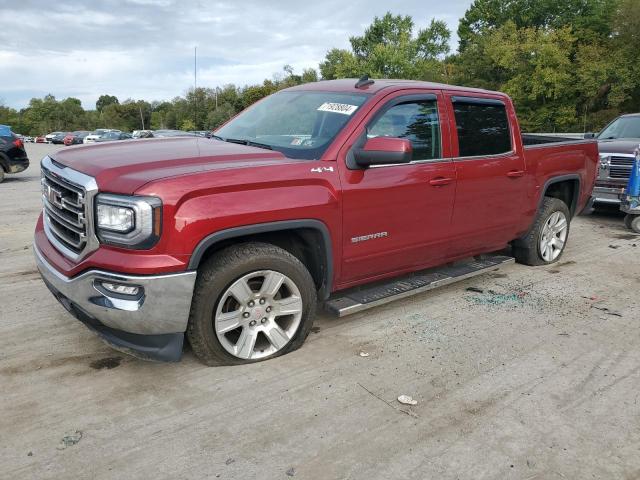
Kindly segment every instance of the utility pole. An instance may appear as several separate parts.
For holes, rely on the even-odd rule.
[[[142,126],[142,130],[145,130],[144,118],[143,115],[140,103],[139,105],[139,109],[141,121]]]
[[[194,46],[194,129],[198,130],[197,123],[197,46]]]

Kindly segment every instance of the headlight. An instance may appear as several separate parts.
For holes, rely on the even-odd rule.
[[[127,248],[140,249],[147,249],[155,245],[161,234],[162,217],[161,210],[162,205],[159,198],[144,196],[128,196],[109,194],[99,194],[96,198],[96,233],[100,241],[104,243]]]
[[[608,161],[608,159],[610,155],[608,154],[600,154],[599,157],[601,166],[602,165],[606,165]]]

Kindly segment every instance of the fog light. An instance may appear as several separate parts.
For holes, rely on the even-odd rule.
[[[134,296],[138,294],[140,290],[140,287],[107,282],[101,282],[102,287],[106,290],[113,293],[124,295],[129,295]]]

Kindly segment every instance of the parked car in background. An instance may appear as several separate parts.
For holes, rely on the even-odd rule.
[[[179,130],[175,130],[163,129],[161,130],[154,130],[152,134],[153,139],[154,138],[179,137],[190,137],[197,136],[196,134],[185,131]]]
[[[88,131],[75,131],[65,136],[63,143],[67,146],[78,144],[82,144],[85,137],[92,133]]]
[[[109,131],[111,132],[106,132],[95,140],[96,143],[111,141],[123,140],[127,140],[132,138],[131,134],[119,131]]]
[[[0,183],[4,180],[6,174],[12,174],[21,172],[27,169],[29,165],[29,160],[23,144],[22,139],[12,132],[9,126],[4,125],[0,125]]]
[[[530,145],[522,136],[512,101],[503,93],[438,84],[391,80],[342,80],[310,83],[280,91],[251,106],[215,132],[216,141],[191,137],[107,144],[95,149],[60,150],[42,159],[43,189],[62,190],[63,200],[46,201],[35,231],[34,251],[38,268],[50,290],[69,312],[117,348],[152,360],[179,360],[186,334],[195,355],[208,365],[252,363],[299,349],[310,331],[318,299],[325,301],[328,309],[341,316],[483,272],[514,259],[500,254],[484,256],[511,246],[516,261],[528,265],[547,265],[559,261],[568,241],[571,220],[590,199],[598,167],[597,142],[553,140]],[[438,271],[416,272],[438,266]]]
[[[150,135],[149,134],[153,132],[152,130],[134,130],[132,133],[132,138],[146,138]]]
[[[63,144],[64,142],[64,138],[72,132],[61,132],[51,138],[51,143],[54,144]]]
[[[593,201],[595,205],[602,204],[620,204],[621,196],[624,192],[630,177],[636,152],[640,145],[640,113],[623,115],[613,120],[598,134],[589,133],[585,134],[585,138],[594,138],[598,140],[600,164],[599,172],[593,192]]]
[[[34,143],[49,143],[44,135],[41,135],[34,138]]]
[[[90,134],[85,137],[83,141],[84,144],[94,143],[99,138],[103,135],[108,132],[120,132],[120,130],[112,129],[96,129]]]
[[[24,142],[27,143],[33,143],[34,141],[34,137],[30,136],[24,136],[23,139]]]
[[[52,132],[46,135],[45,134],[45,139],[46,143],[52,143],[53,138],[65,132],[63,132],[55,131],[57,132]]]

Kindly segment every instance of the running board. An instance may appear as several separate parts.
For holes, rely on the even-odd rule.
[[[515,259],[504,255],[491,254],[473,258],[460,262],[411,274],[398,278],[368,286],[358,287],[341,292],[335,297],[329,298],[325,304],[326,309],[331,313],[340,317],[355,313],[403,298],[421,293],[495,270],[504,265],[514,263]]]

